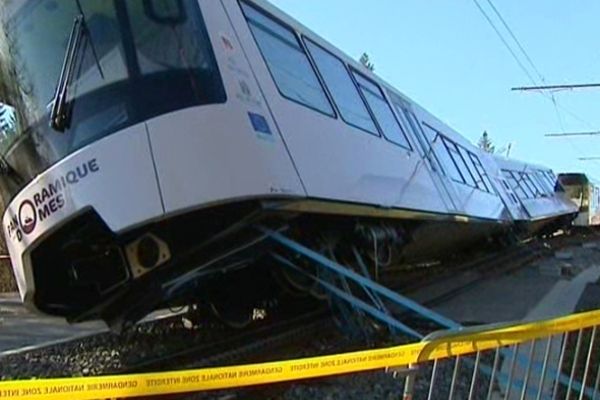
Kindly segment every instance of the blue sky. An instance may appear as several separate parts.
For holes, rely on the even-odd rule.
[[[374,62],[377,74],[475,143],[486,129],[498,149],[513,142],[511,157],[529,160],[550,166],[556,171],[584,171],[600,180],[600,161],[578,161],[577,157],[600,156],[600,136],[572,138],[544,138],[545,133],[600,130],[600,89],[554,92],[559,111],[550,100],[535,92],[512,92],[510,87],[532,85],[527,76],[519,67],[471,0],[270,0],[274,4],[356,59],[366,51]],[[518,38],[548,84],[600,82],[600,23],[600,0],[569,2],[555,0],[503,1],[495,0],[494,4]],[[486,0],[477,0],[490,16],[495,17]],[[503,24],[494,18],[495,25],[501,30]],[[521,58],[533,76],[536,72]],[[504,36],[510,41],[510,35],[503,30]],[[516,53],[519,48],[511,41]]]

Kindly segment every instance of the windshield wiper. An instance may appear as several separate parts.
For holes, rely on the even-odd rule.
[[[63,62],[63,63],[56,90],[52,103],[52,109],[50,115],[50,126],[57,131],[63,132],[68,124],[68,116],[67,103],[68,89],[70,85],[75,67],[76,61],[76,57],[80,48],[84,30],[84,18],[81,13],[74,20]]]
[[[64,58],[62,67],[54,97],[51,103],[52,107],[50,115],[50,126],[57,131],[62,132],[68,127],[70,118],[67,102],[68,90],[72,82],[77,60],[82,43],[83,36],[87,34],[90,47],[101,78],[104,79],[104,74],[90,33],[87,27],[86,18],[79,0],[76,0],[80,14],[75,17]]]

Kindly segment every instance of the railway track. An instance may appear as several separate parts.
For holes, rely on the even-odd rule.
[[[199,368],[220,365],[238,360],[243,357],[247,360],[259,352],[264,356],[266,348],[270,353],[282,346],[287,345],[303,338],[310,337],[316,333],[332,327],[332,323],[326,308],[321,306],[318,310],[307,312],[295,317],[280,320],[267,325],[263,325],[236,333],[209,343],[204,343],[170,354],[155,357],[121,368],[111,373],[133,373],[154,371],[164,369]],[[262,356],[260,361],[269,361]]]
[[[278,358],[272,353],[279,348],[295,347],[296,341],[310,336],[311,332],[324,332],[329,329],[336,330],[330,314],[324,309],[287,319],[265,326],[260,326],[255,329],[239,333],[213,343],[202,344],[177,353],[145,361],[125,368],[119,373],[140,372],[165,369],[174,366],[185,365],[185,368],[197,368],[220,365],[237,361],[243,358],[244,362],[265,361]],[[489,276],[490,272],[494,274],[503,274],[520,267],[549,252],[549,248],[539,241],[487,255],[452,268],[452,272],[441,277],[418,280],[412,285],[399,285],[395,288],[402,291],[408,290],[425,305],[432,306],[458,295],[464,290]],[[433,326],[421,321],[414,321],[414,325],[424,332],[437,329]],[[252,360],[255,354],[260,354],[260,359]],[[465,277],[456,279],[457,272]],[[288,352],[284,355],[289,357],[292,353]]]

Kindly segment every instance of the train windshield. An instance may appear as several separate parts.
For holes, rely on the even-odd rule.
[[[0,190],[5,203],[36,174],[77,149],[114,132],[158,115],[188,107],[225,101],[225,93],[197,0],[138,0],[134,1],[104,0],[5,0],[0,7]],[[51,123],[50,115],[58,116],[59,124]],[[60,112],[55,113],[57,104],[61,105]]]

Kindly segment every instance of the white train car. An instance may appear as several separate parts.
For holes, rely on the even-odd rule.
[[[574,226],[595,226],[600,224],[600,184],[583,173],[562,173],[558,175],[558,181],[564,190],[567,197],[571,199],[578,208],[578,214],[573,223]]]
[[[255,269],[263,253],[255,223],[290,227],[289,234],[312,245],[327,236],[327,247],[343,245],[345,236],[358,232],[383,246],[398,248],[399,258],[410,259],[457,251],[458,247],[493,235],[502,235],[514,219],[496,179],[490,179],[494,161],[429,113],[323,39],[266,2],[255,0],[160,0],[126,1],[24,0],[1,4],[0,78],[12,85],[4,102],[17,110],[18,133],[2,138],[0,192],[7,207],[2,222],[23,302],[33,309],[74,320],[101,318],[114,324],[138,318],[154,308],[173,301],[215,302],[231,293],[245,302],[243,293],[226,272]],[[547,220],[572,212],[557,202],[555,210],[526,210]],[[255,282],[236,279],[248,288]]]
[[[496,162],[500,170],[502,183],[505,190],[504,196],[506,201],[519,206],[516,210],[511,210],[512,216],[516,223],[526,228],[527,232],[534,233],[543,230],[551,232],[555,230],[557,226],[568,226],[577,213],[577,207],[561,190],[557,190],[557,177],[552,171],[546,167],[505,158],[500,156],[495,156]]]

